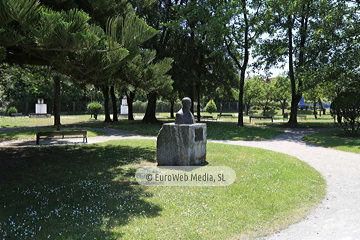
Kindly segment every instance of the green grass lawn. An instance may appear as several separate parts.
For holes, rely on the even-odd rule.
[[[213,122],[206,122],[207,126],[207,138],[215,140],[261,140],[270,139],[284,132],[283,130],[275,129],[271,128],[259,127],[252,126],[238,127],[234,124],[229,123]]]
[[[302,118],[298,118],[298,124],[297,128],[325,128],[332,127],[336,126],[333,119],[330,114],[323,115],[319,116],[319,114],[317,119],[316,120],[311,110],[302,110],[304,111],[299,110],[297,115],[304,115],[306,116],[306,120]],[[274,120],[279,120],[275,122],[272,122],[268,119],[262,120],[256,119],[252,119],[251,124],[256,125],[262,125],[272,127],[283,127],[288,121],[288,119],[283,119],[281,113],[282,112],[278,110],[276,111],[270,112],[270,114],[274,115]],[[261,115],[261,111],[257,110],[259,111],[251,111],[254,112],[250,115]],[[244,120],[245,122],[249,122],[247,115]],[[289,111],[285,111],[288,112],[289,114]]]
[[[29,128],[21,130],[6,132],[0,133],[0,139],[4,140],[25,139],[36,139],[36,133],[42,131],[55,131],[55,127],[37,127],[35,128]],[[104,135],[104,131],[96,129],[86,129],[87,131],[87,135],[88,137],[92,137],[102,135]],[[76,128],[71,128],[67,127],[69,128],[64,128],[60,129],[63,131],[71,130],[82,130],[84,129]]]
[[[237,127],[235,123],[231,123],[211,121],[206,121],[207,127],[207,138],[217,140],[259,140],[270,139],[284,132],[283,130],[267,128],[263,127],[247,126],[243,127]],[[158,124],[149,124],[143,123],[139,120],[131,121],[125,120],[121,120],[118,122],[106,123],[100,122],[96,122],[77,124],[74,126],[81,127],[102,127],[120,129],[128,130],[135,133],[144,135],[157,136],[161,128],[163,123],[173,122],[173,120],[164,119]]]
[[[299,122],[298,128],[324,128],[336,126],[333,119],[330,114],[322,115],[318,115],[317,120],[312,113],[312,111],[308,110],[307,111],[303,110],[303,111],[299,110],[297,115],[306,115],[306,120],[302,119],[303,118],[298,118],[298,124]],[[262,115],[262,110],[252,110],[248,115],[244,115],[244,123],[254,125],[260,125],[272,127],[283,127],[283,125],[287,123],[288,120],[282,118],[281,110],[269,111],[265,114],[273,115],[275,122],[273,122],[269,119],[252,119],[250,124],[249,115],[259,115],[258,116]],[[220,119],[220,121],[236,123],[238,121],[237,117],[237,113],[223,113],[226,114],[231,114],[235,117],[224,117]],[[213,113],[211,115],[215,120],[218,113]],[[204,113],[204,115],[210,115],[209,113]],[[288,112],[290,111],[285,111]],[[209,122],[211,121],[206,121]]]
[[[174,122],[174,119],[160,118],[159,124],[150,124],[142,123],[141,120],[129,121],[121,118],[118,122],[104,123],[101,117],[96,121],[86,116],[66,116],[61,120],[62,124],[62,130],[75,127],[78,128],[110,128],[126,130],[142,135],[157,136],[161,128],[163,123]],[[235,123],[231,123],[211,121],[206,121],[208,130],[207,128],[208,139],[225,140],[263,140],[272,138],[282,133],[282,130],[273,129],[262,127],[247,126],[242,128],[237,127]],[[14,132],[0,133],[0,139],[19,139],[34,138],[37,131],[54,131],[54,127],[50,126],[45,127],[47,128],[19,130]],[[53,125],[53,119],[37,119],[39,122],[34,121],[34,118],[18,118],[13,122],[9,121],[16,118],[7,117],[0,120],[5,119],[5,125],[13,127],[18,126],[30,126]],[[89,129],[89,137],[104,134],[97,130]],[[18,119],[22,119],[23,120],[17,123]]]
[[[342,137],[337,135],[341,134],[340,135],[345,133],[345,131],[340,129],[337,129],[333,130],[324,131],[306,136],[301,139],[309,143],[339,150],[344,151],[358,153],[360,153],[360,137]]]
[[[326,128],[335,127],[337,126],[333,121],[328,120],[324,121],[318,120],[298,120],[298,126],[294,127],[297,128]],[[270,127],[287,127],[284,125],[288,122],[287,121],[281,122],[272,122],[274,123],[267,121],[268,122],[262,121],[252,121],[252,124],[257,125],[265,126]]]
[[[54,123],[54,119],[53,117],[49,118],[30,118],[25,116],[21,117],[12,117],[6,116],[0,118],[0,128],[18,127],[31,126],[42,126],[53,125]],[[64,124],[76,123],[85,122],[90,122],[95,121],[94,119],[90,119],[90,115],[70,115],[68,116],[61,116],[61,123]]]
[[[53,238],[60,239],[221,239],[263,236],[300,220],[324,198],[326,185],[322,176],[307,164],[291,156],[265,150],[238,146],[208,143],[207,154],[208,166],[229,166],[237,173],[237,179],[233,184],[225,187],[152,187],[137,185],[134,175],[137,168],[147,165],[155,165],[156,140],[122,140],[90,145],[29,148],[0,148],[0,190],[1,197],[0,226],[0,237],[7,239],[24,239],[32,237],[39,239]]]

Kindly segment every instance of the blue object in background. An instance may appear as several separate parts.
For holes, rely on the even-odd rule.
[[[299,102],[299,107],[309,106],[313,106],[313,104],[305,104],[304,99],[305,98],[301,98]],[[324,108],[330,108],[330,104],[323,104],[325,103],[322,104]],[[318,104],[317,102],[316,106],[320,106],[319,102]]]

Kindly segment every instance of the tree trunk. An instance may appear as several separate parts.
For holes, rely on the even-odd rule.
[[[198,122],[202,121],[201,120],[201,111],[197,111],[197,115],[195,116],[195,120]],[[199,107],[201,110],[201,102],[196,103],[199,105],[197,105],[199,110]],[[191,109],[190,108],[191,112],[195,112],[194,111],[193,105],[195,104],[192,104],[192,108]]]
[[[262,113],[264,117],[266,115],[267,101],[264,105],[263,109],[263,113]]]
[[[197,104],[198,102],[197,106],[197,110],[198,122],[200,122],[201,106],[200,102],[201,102],[200,92],[200,88],[202,87],[198,86],[197,87]],[[198,85],[200,85],[199,83]]]
[[[104,122],[112,122],[110,115],[109,108],[109,87],[107,86],[101,86],[102,92],[103,92],[104,100],[104,104],[105,118]]]
[[[175,100],[176,99],[172,98],[170,100],[170,118],[175,118],[174,114],[174,110]]]
[[[190,90],[190,94],[189,98],[193,101],[192,102],[190,109],[191,112],[194,113],[194,101],[195,97],[194,90],[194,86],[192,82],[192,86]],[[199,123],[200,119],[200,115],[197,116],[197,120]],[[199,105],[201,106],[200,102],[198,102],[198,106]],[[194,116],[195,118],[196,120],[196,116]]]
[[[289,122],[285,125],[289,126],[293,126],[298,125],[297,118],[298,105],[301,98],[302,94],[300,90],[296,91],[296,85],[294,72],[293,55],[293,32],[292,34],[293,29],[292,27],[294,23],[295,19],[292,19],[292,15],[288,15],[288,39],[289,61],[289,75],[291,83],[292,91],[291,112]],[[304,58],[305,58],[304,50],[306,41],[306,37],[308,26],[308,18],[302,15],[300,28],[299,32],[300,36],[299,51],[299,58],[298,65],[300,68],[304,66],[305,62]],[[297,89],[301,89],[303,81],[298,78]],[[303,13],[307,12],[308,5],[302,5]]]
[[[60,76],[56,75],[54,77],[54,126],[56,126],[56,131],[60,131],[61,126],[60,119],[60,114],[61,98],[60,94],[61,90],[61,87]]]
[[[245,115],[249,115],[250,103],[245,103]]]
[[[118,114],[116,100],[115,91],[114,86],[111,86],[110,91],[111,98],[112,102],[113,114],[113,120],[114,122],[118,122]]]
[[[337,116],[337,123],[341,124],[342,122],[342,116],[338,115]]]
[[[296,94],[292,96],[291,104],[290,117],[290,118],[287,124],[286,125],[291,127],[298,124],[297,119],[297,117],[298,105],[301,98],[301,95]]]
[[[296,85],[294,73],[293,58],[293,43],[292,24],[292,20],[291,16],[288,16],[288,26],[289,24],[288,31],[288,46],[289,54],[288,52],[289,66],[289,76],[291,83],[292,96],[290,117],[288,123],[285,125],[289,126],[293,126],[298,124],[297,121],[297,116],[298,104],[301,98],[301,95],[297,94],[296,91]]]
[[[127,99],[128,109],[128,120],[134,120],[133,111],[133,103],[135,96],[135,91],[130,91],[129,94],[126,92]]]
[[[142,121],[142,122],[147,123],[157,123],[159,122],[156,117],[156,107],[157,93],[155,92],[150,92],[148,95],[148,102],[145,115]]]
[[[321,110],[322,110],[324,116],[326,113],[326,109],[325,109],[321,100],[321,98],[318,98],[318,101],[320,105]],[[321,117],[321,114],[320,115]]]
[[[282,116],[284,116],[285,111],[285,107],[286,101],[280,101],[282,112]]]
[[[244,126],[243,117],[243,107],[244,87],[245,75],[249,59],[249,47],[250,49],[249,42],[249,24],[247,16],[246,5],[246,0],[242,0],[242,4],[244,21],[245,25],[244,40],[244,53],[243,62],[241,66],[240,80],[239,87],[239,100],[238,119],[237,126],[241,126],[240,127]],[[237,65],[239,66],[239,62]]]
[[[316,104],[316,100],[314,100],[313,105],[313,112],[315,119],[317,119],[317,115]]]

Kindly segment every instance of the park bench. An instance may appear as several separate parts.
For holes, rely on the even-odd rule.
[[[233,118],[233,115],[231,114],[218,114],[217,117],[217,119],[220,119],[222,117],[229,117]]]
[[[23,116],[23,114],[21,113],[11,113],[10,116],[13,117],[19,116]]]
[[[51,117],[51,114],[43,113],[30,113],[29,116],[29,118],[47,118]]]
[[[297,119],[298,118],[306,120],[306,117],[308,116],[304,115],[297,115]]]
[[[272,123],[273,121],[273,116],[271,115],[267,115],[263,116],[249,116],[250,123],[251,123],[251,119],[253,118],[258,119],[271,119]]]
[[[87,131],[83,130],[76,130],[72,131],[62,131],[44,132],[38,132],[36,136],[36,142],[38,146],[39,144],[40,137],[51,137],[62,136],[63,139],[64,137],[65,136],[72,136],[81,135],[76,137],[81,138],[79,137],[83,138],[83,142],[86,142],[87,144]]]
[[[213,116],[202,115],[201,118],[204,119],[213,119]]]
[[[5,116],[5,112],[0,112],[0,117],[4,117]]]

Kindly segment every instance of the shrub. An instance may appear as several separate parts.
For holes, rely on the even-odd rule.
[[[330,112],[333,118],[337,118],[338,122],[347,132],[353,135],[356,135],[359,129],[360,125],[360,92],[348,91],[338,95],[331,104],[330,108]],[[343,119],[343,121],[340,120]]]
[[[205,107],[205,111],[210,113],[211,114],[217,110],[217,108],[215,102],[212,100],[210,100],[206,105]]]
[[[141,113],[145,113],[147,105],[147,102],[143,102],[136,100],[138,101],[133,102],[133,112]]]
[[[97,120],[97,115],[100,110],[101,110],[102,106],[100,103],[96,102],[92,102],[93,103],[89,103],[87,106],[87,108],[94,116],[95,120]]]
[[[10,115],[13,113],[18,113],[18,111],[16,107],[10,107],[7,112],[9,116]]]

